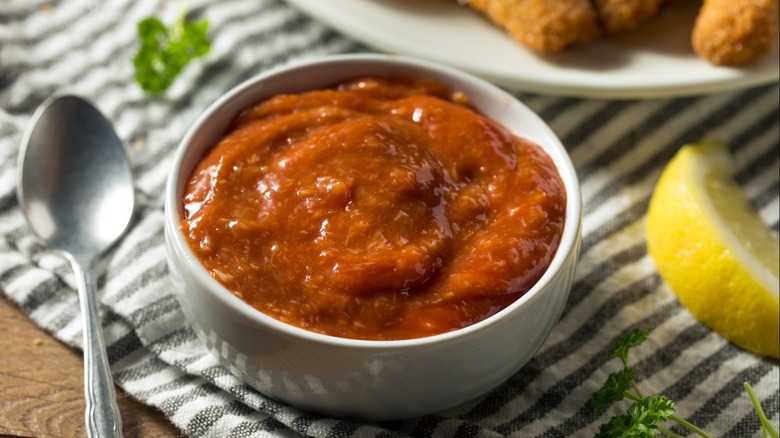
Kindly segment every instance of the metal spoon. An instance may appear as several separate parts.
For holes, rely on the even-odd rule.
[[[121,142],[110,124],[97,109],[88,102],[76,96],[59,96],[44,102],[34,115],[23,140],[19,158],[18,197],[30,227],[44,243],[65,253],[75,272],[84,324],[83,348],[85,365],[86,421],[88,437],[122,437],[122,425],[107,357],[98,310],[94,272],[97,260],[126,230],[132,218],[135,202],[132,171]]]

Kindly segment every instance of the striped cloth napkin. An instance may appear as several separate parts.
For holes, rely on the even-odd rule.
[[[643,221],[651,192],[662,169],[682,144],[715,135],[729,142],[736,176],[771,229],[778,231],[780,89],[777,84],[703,96],[656,100],[613,101],[516,94],[552,126],[569,150],[582,183],[584,218],[582,256],[570,299],[560,322],[542,348],[522,370],[489,394],[446,412],[406,421],[370,424],[312,415],[264,397],[223,368],[187,326],[172,290],[164,253],[162,194],[174,147],[195,117],[219,96],[242,81],[273,66],[313,56],[369,50],[305,16],[279,0],[189,1],[190,16],[210,20],[213,48],[207,58],[189,67],[164,97],[149,97],[134,84],[131,60],[136,50],[136,22],[151,14],[173,22],[179,4],[157,0],[107,0],[99,3],[79,0],[1,0],[0,9],[0,290],[35,322],[64,343],[80,349],[81,325],[73,274],[64,259],[39,244],[25,224],[16,197],[17,157],[22,134],[36,107],[54,92],[71,92],[90,98],[114,124],[133,162],[140,205],[136,224],[106,259],[105,275],[101,277],[103,322],[114,379],[131,396],[162,411],[188,437],[310,436],[319,437],[369,436],[494,437],[509,435],[527,437],[592,436],[605,419],[588,406],[589,396],[613,369],[601,359],[619,337],[635,326],[657,326],[649,341],[633,355],[637,377],[646,393],[663,393],[678,402],[679,414],[717,436],[758,437],[760,428],[741,382],[751,381],[772,423],[778,424],[780,377],[778,362],[745,353],[696,321],[676,299],[658,275],[646,251]]]

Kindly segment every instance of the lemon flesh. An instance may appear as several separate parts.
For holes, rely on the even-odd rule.
[[[713,139],[681,148],[663,172],[651,199],[647,217],[647,242],[648,250],[660,274],[684,306],[700,321],[739,347],[759,355],[779,358],[780,351],[780,243],[762,221],[742,190],[731,178],[729,156],[724,144]]]

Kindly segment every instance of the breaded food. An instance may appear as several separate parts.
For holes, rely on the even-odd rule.
[[[468,0],[469,5],[484,14],[492,21],[505,29],[516,40],[532,49],[542,52],[558,51],[574,44],[586,43],[599,38],[602,34],[595,9],[589,0]]]
[[[705,0],[698,15],[692,34],[692,44],[695,51],[699,56],[716,65],[731,66],[743,65],[758,60],[768,54],[776,40],[778,20],[778,0]]]
[[[606,34],[614,34],[638,28],[643,23],[657,14],[661,5],[664,0],[592,0]]]

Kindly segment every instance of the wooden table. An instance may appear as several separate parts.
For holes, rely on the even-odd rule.
[[[64,345],[30,321],[23,312],[6,298],[0,294],[0,437],[73,437],[86,436],[84,421],[85,404],[83,382],[83,362],[81,353]],[[118,403],[122,415],[124,435],[128,437],[175,437],[182,435],[158,410],[135,401],[117,388]]]

